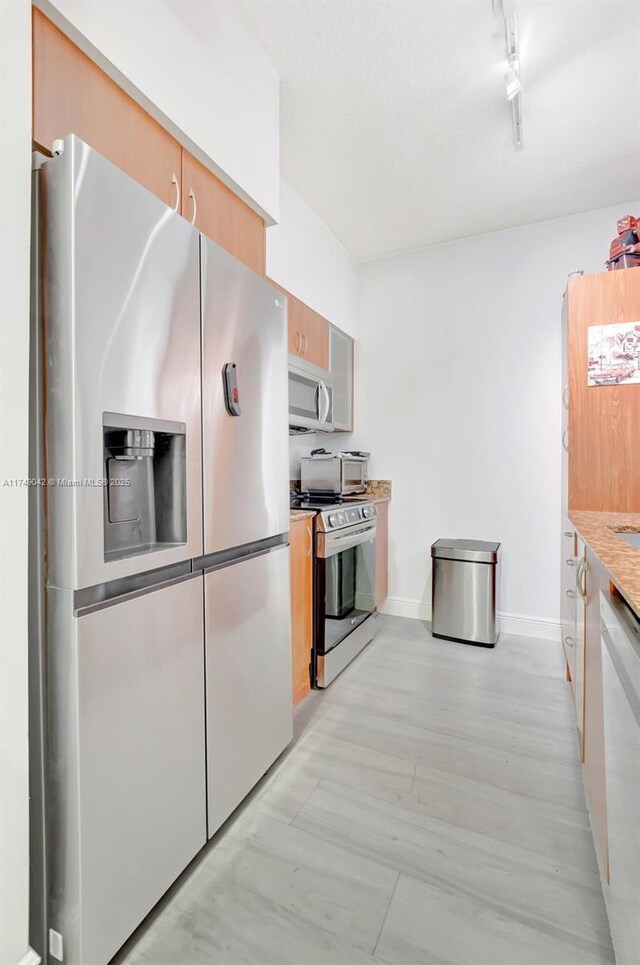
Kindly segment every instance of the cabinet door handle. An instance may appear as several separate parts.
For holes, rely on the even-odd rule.
[[[586,604],[588,601],[588,596],[586,586],[587,563],[586,558],[583,557],[580,561],[580,563],[576,572],[576,586],[581,599]],[[584,580],[584,590],[583,587],[583,578]]]
[[[313,546],[313,522],[311,522],[307,529],[308,541],[308,549],[306,555],[308,557],[312,556]]]
[[[565,409],[568,410],[569,408],[569,388],[568,384],[564,386],[562,394],[562,401]]]
[[[565,561],[566,565],[570,566],[571,567],[576,566],[576,561],[574,558],[570,558]]]
[[[192,219],[191,217],[190,223],[195,226],[196,219],[197,213],[197,202],[196,198],[195,193],[192,188],[189,191],[188,198],[192,200],[193,210]]]
[[[308,339],[306,333],[304,335],[304,352],[306,358],[308,346]]]
[[[569,449],[568,444],[568,431],[569,430],[565,429],[562,434],[562,444],[564,451],[568,453]]]
[[[171,182],[175,187],[175,204],[173,208],[174,212],[178,212],[180,204],[180,187],[178,179],[175,173],[171,177]]]
[[[566,592],[566,596],[571,599],[574,599],[576,595],[575,591],[571,589],[567,589]]]
[[[564,639],[565,644],[569,647],[573,647],[574,645],[574,640],[571,636],[567,635]]]
[[[296,331],[296,352],[299,356],[300,355],[302,354],[301,349],[301,335],[299,331]]]
[[[568,538],[573,538],[574,534],[572,531],[566,531],[565,533],[564,531],[564,536]]]

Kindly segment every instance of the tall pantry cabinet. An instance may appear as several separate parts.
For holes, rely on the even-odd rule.
[[[608,576],[590,549],[583,544],[570,519],[574,511],[625,513],[640,513],[640,384],[615,371],[601,385],[589,385],[589,327],[605,327],[634,322],[640,333],[640,269],[627,269],[588,275],[577,273],[569,277],[563,305],[562,326],[563,365],[562,412],[561,626],[568,678],[572,683],[584,770],[585,791],[602,880],[609,882],[609,855],[603,698],[603,660],[600,604],[601,596],[610,593]],[[640,351],[630,348],[628,366],[640,367]],[[598,371],[598,359],[591,358],[591,371]],[[610,338],[620,338],[613,330]]]

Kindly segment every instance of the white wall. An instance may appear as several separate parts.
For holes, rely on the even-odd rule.
[[[0,776],[0,961],[5,965],[38,960],[28,946],[29,849],[28,828],[27,614],[27,489],[5,487],[3,480],[28,477],[28,387],[31,116],[31,8],[28,0],[0,3],[1,43],[1,108],[0,127],[1,205],[2,217],[0,255],[1,328],[0,335]]]
[[[266,257],[267,275],[346,332],[356,338],[356,266],[345,250],[309,207],[283,178],[280,190],[280,222],[268,229],[266,237]]]
[[[500,540],[503,545],[502,611],[537,621],[532,625],[506,621],[505,628],[554,635],[559,617],[561,302],[569,270],[602,271],[619,215],[640,210],[640,202],[619,206],[380,259],[359,266],[357,420],[353,443],[372,452],[371,476],[393,479],[393,498],[390,511],[390,613],[428,617],[430,609],[430,544],[440,536]]]
[[[357,267],[345,250],[315,214],[283,178],[280,193],[280,222],[268,229],[266,239],[266,259],[267,275],[353,337],[357,337],[356,298],[356,281]],[[350,436],[343,434],[312,433],[290,438],[290,479],[298,479],[300,475],[300,458],[315,447],[324,446],[329,449],[343,448]],[[356,379],[359,361],[358,346],[355,347]]]
[[[194,0],[35,0],[37,6],[198,158],[220,176],[271,223],[279,218],[279,78],[252,36],[245,29],[228,0],[205,3]]]

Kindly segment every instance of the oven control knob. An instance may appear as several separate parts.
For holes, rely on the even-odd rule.
[[[333,513],[328,516],[328,522],[330,527],[332,527],[336,526],[338,521],[337,517],[335,513]]]
[[[338,521],[340,525],[345,525],[347,521],[346,514],[342,511],[337,514],[338,516]]]
[[[364,506],[362,511],[365,518],[370,518],[372,514],[371,515],[371,511],[372,507],[368,506]]]

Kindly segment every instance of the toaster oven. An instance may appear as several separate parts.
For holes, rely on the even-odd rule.
[[[368,455],[346,452],[336,454],[320,450],[307,457],[301,459],[301,489],[302,493],[321,494],[350,495],[365,492],[368,478]]]

